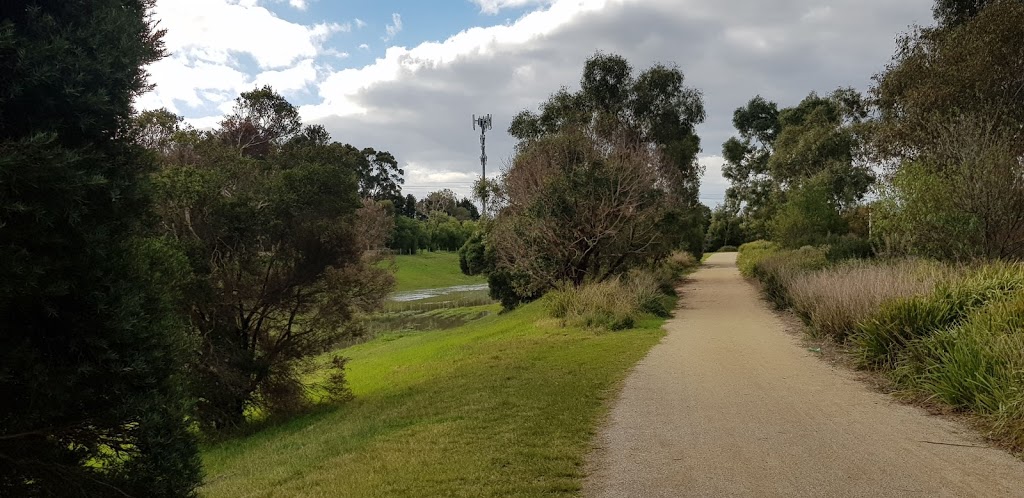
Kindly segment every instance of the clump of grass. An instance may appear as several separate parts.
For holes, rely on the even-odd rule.
[[[1024,293],[1019,293],[1010,299],[992,303],[972,315],[961,325],[933,333],[908,345],[901,357],[893,376],[897,383],[928,397],[937,399],[960,410],[967,410],[989,417],[993,422],[993,437],[1007,441],[1010,445],[1019,448],[1024,447],[1024,383]]]
[[[665,264],[671,268],[678,271],[682,274],[699,266],[700,263],[691,253],[683,251],[673,251],[666,259]]]
[[[749,278],[754,276],[754,266],[761,260],[770,255],[780,251],[779,245],[773,242],[762,240],[742,244],[738,249],[739,253],[737,259],[737,264],[742,275]]]
[[[806,273],[825,268],[828,263],[825,251],[814,247],[807,246],[798,250],[777,252],[768,254],[758,260],[753,266],[752,274],[762,283],[762,289],[766,297],[780,308],[785,308],[790,304],[789,295],[789,289],[793,281],[798,277]]]
[[[656,279],[658,288],[665,294],[670,295],[674,295],[676,286],[684,275],[692,271],[698,267],[700,263],[692,254],[682,251],[677,251],[672,253],[653,268],[650,272],[645,272],[653,275]]]
[[[787,287],[789,300],[795,312],[808,324],[813,335],[830,337],[841,342],[856,329],[857,324],[869,318],[885,303],[896,299],[922,295],[931,292],[940,278],[948,271],[946,266],[924,260],[913,259],[877,262],[860,260],[854,260],[816,272],[804,273],[794,277]]]
[[[660,290],[659,278],[649,271],[633,271],[626,277],[616,277],[602,282],[590,283],[579,286],[564,284],[545,295],[547,308],[552,317],[561,319],[564,324],[589,328],[601,328],[609,330],[622,330],[632,328],[642,314],[646,313],[666,317],[669,313],[667,302],[668,297]]]
[[[852,338],[858,347],[862,364],[867,367],[889,369],[895,367],[900,353],[912,341],[926,337],[941,330],[959,325],[973,312],[986,304],[1006,298],[1024,290],[1024,266],[1019,264],[993,263],[955,276],[940,282],[932,293],[922,296],[894,300],[886,304],[871,318],[859,324]]]

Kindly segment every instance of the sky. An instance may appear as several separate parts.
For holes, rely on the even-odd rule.
[[[721,202],[728,184],[721,176],[721,144],[733,134],[732,112],[758,93],[784,107],[796,104],[811,91],[825,94],[843,85],[865,90],[893,55],[897,36],[912,26],[931,23],[931,0],[403,0],[157,0],[154,15],[165,35],[169,56],[147,68],[155,89],[137,99],[139,109],[168,108],[199,128],[215,127],[240,93],[268,83],[299,109],[305,124],[322,123],[336,141],[393,152],[405,170],[405,192],[418,196],[447,187],[465,196],[480,173],[478,133],[472,129],[472,115],[493,114],[494,128],[488,135],[488,177],[510,163],[515,143],[506,131],[511,118],[522,109],[534,109],[558,88],[578,89],[584,60],[598,52],[622,54],[638,72],[656,63],[675,65],[684,73],[687,85],[703,92],[708,119],[697,128],[702,142],[701,164],[707,169],[701,187],[701,201],[712,206]]]

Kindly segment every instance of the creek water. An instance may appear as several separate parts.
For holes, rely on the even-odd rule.
[[[418,289],[413,291],[399,292],[393,294],[388,298],[392,301],[401,302],[407,302],[414,301],[442,296],[454,293],[487,290],[489,284],[483,283],[484,284],[463,285],[447,287],[427,289]]]

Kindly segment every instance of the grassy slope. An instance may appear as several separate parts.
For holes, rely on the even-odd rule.
[[[492,316],[453,330],[403,335],[388,335],[344,351],[351,360],[348,376],[357,399],[334,410],[306,416],[244,438],[233,440],[204,450],[208,485],[201,491],[208,496],[530,496],[573,495],[578,491],[589,440],[606,406],[604,402],[632,366],[663,336],[659,320],[649,319],[636,329],[615,334],[559,328],[538,303],[507,314]]]
[[[458,254],[453,252],[425,252],[415,255],[402,255],[394,257],[397,268],[396,277],[396,292],[422,289],[486,283],[486,278],[482,276],[476,276],[472,277],[462,274],[459,265]]]

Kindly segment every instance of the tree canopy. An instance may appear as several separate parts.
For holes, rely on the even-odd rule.
[[[0,320],[0,461],[0,496],[190,496],[200,480],[200,468],[195,441],[186,424],[190,408],[182,375],[191,350],[184,321],[176,309],[188,274],[187,263],[164,240],[146,231],[151,216],[147,180],[155,164],[137,143],[140,139],[161,147],[164,137],[137,137],[131,128],[132,100],[148,88],[144,66],[163,57],[162,33],[148,15],[151,2],[140,0],[99,0],[91,2],[5,2],[0,5]]]

